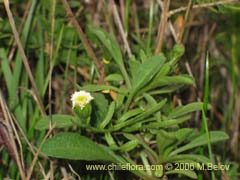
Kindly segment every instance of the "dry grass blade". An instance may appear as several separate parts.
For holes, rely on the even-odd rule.
[[[222,0],[224,1],[220,1],[208,3],[203,3],[195,5],[192,6],[193,9],[199,8],[203,8],[215,6],[220,5],[228,4],[232,3],[239,2],[239,0]],[[187,7],[182,7],[177,9],[171,10],[168,14],[168,16],[171,16],[175,14],[180,12],[185,11],[188,9],[188,5]]]
[[[34,157],[36,154],[35,150],[36,151],[33,146],[29,141],[27,137],[22,129],[18,123],[18,121],[13,117],[14,124],[15,124],[20,133],[27,144],[28,144],[29,148],[33,155]],[[46,174],[44,170],[43,165],[39,162],[38,162],[40,169],[44,178],[46,177]]]
[[[74,170],[70,164],[68,164],[69,167],[72,173],[78,177],[78,180],[81,180],[81,178],[78,173]]]
[[[170,4],[170,0],[164,0],[163,11],[161,17],[161,21],[159,25],[158,33],[157,44],[155,51],[155,54],[157,54],[161,51],[163,43],[163,39],[165,30],[167,24],[168,14]]]
[[[54,123],[52,127],[51,125],[51,129],[49,129],[47,133],[39,146],[39,147],[35,155],[30,167],[28,171],[26,180],[30,180],[31,178],[34,167],[38,159],[38,157],[40,153],[41,148],[44,143],[51,134],[55,126],[55,125]]]
[[[11,157],[15,162],[17,165],[16,155],[14,151],[14,150],[11,139],[9,135],[9,133],[7,129],[8,129],[6,125],[4,123],[3,125],[3,120],[4,119],[0,118],[0,144],[3,144],[6,148],[7,149],[9,154]]]
[[[118,26],[119,31],[121,35],[125,46],[129,57],[133,56],[132,55],[132,54],[129,44],[127,40],[126,35],[123,28],[118,12],[116,5],[114,1],[115,0],[111,0],[112,9],[115,21],[116,21],[116,25]]]
[[[21,56],[22,56],[22,60],[29,78],[32,85],[33,90],[37,100],[37,103],[39,107],[42,114],[43,115],[45,116],[46,115],[43,104],[42,102],[36,86],[34,78],[29,65],[28,60],[25,53],[22,45],[21,42],[18,31],[17,31],[13,16],[9,6],[9,2],[8,0],[4,0],[4,3],[5,7],[9,20],[12,30],[13,34],[20,52]]]
[[[185,26],[189,16],[192,5],[192,0],[189,0],[186,12],[184,18],[183,22],[183,26],[181,27],[177,41],[177,43],[181,43],[182,41],[183,36],[184,34]]]
[[[18,135],[16,134],[16,130],[12,125],[12,120],[6,104],[2,94],[2,92],[0,89],[0,105],[2,113],[2,119],[0,119],[0,127],[1,135],[0,133],[1,139],[8,150],[10,154],[10,155],[16,163],[20,173],[21,179],[25,180],[25,173],[22,162],[21,161],[15,141],[14,138],[13,130],[15,132],[16,138],[20,141]],[[18,143],[21,144],[20,142]]]
[[[23,29],[24,22],[26,21],[28,13],[29,13],[29,10],[31,6],[31,1],[29,1],[26,7],[21,23],[18,29],[19,34],[21,34],[21,33]],[[10,51],[8,58],[11,62],[12,57],[13,58],[14,57],[15,51],[17,47],[17,45],[15,41],[14,43],[11,50]],[[14,40],[13,38],[12,40]]]

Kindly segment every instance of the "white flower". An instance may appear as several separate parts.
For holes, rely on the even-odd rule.
[[[74,92],[74,93],[71,98],[72,104],[72,108],[77,107],[75,106],[79,106],[81,109],[82,110],[93,98],[90,93],[89,93],[85,91],[77,91],[79,92]]]

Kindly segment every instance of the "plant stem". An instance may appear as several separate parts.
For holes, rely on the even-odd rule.
[[[212,163],[214,163],[214,161],[212,151],[211,143],[210,138],[211,138],[209,133],[207,121],[206,114],[208,104],[209,88],[209,57],[207,52],[207,55],[205,65],[205,80],[204,97],[204,101],[203,105],[202,114],[204,129],[207,135],[208,145],[208,147],[209,157]],[[211,176],[212,180],[215,180],[215,176],[214,171],[211,171]]]

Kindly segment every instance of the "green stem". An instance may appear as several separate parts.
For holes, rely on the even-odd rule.
[[[119,67],[121,72],[122,73],[126,83],[128,89],[130,90],[131,88],[131,84],[128,74],[124,65],[120,65]]]
[[[209,89],[209,61],[208,52],[207,55],[205,65],[205,80],[204,97],[204,102],[202,111],[202,115],[203,121],[204,129],[207,135],[208,147],[209,157],[212,163],[214,163],[214,161],[212,151],[210,136],[208,127],[206,115],[208,103]],[[211,171],[211,176],[212,180],[215,180],[215,175],[214,171]]]
[[[129,107],[134,96],[133,92],[132,94],[131,92],[128,97],[125,105],[124,112],[126,113]]]

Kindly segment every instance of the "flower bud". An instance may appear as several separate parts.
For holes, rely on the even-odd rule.
[[[78,91],[73,94],[71,98],[72,103],[72,107],[74,111],[78,116],[82,122],[89,122],[89,116],[90,118],[92,108],[90,102],[93,98],[90,93],[89,93],[85,91]]]

